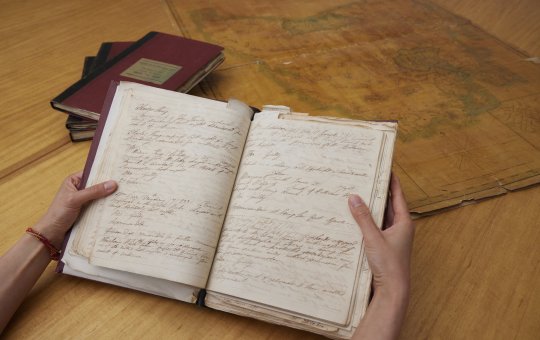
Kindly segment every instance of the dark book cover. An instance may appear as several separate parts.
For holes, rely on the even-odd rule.
[[[66,122],[66,127],[69,131],[69,135],[72,142],[76,142],[90,140],[92,139],[93,135],[94,134],[89,132],[95,130],[96,126],[96,121],[82,118],[72,115],[68,115]],[[96,56],[87,56],[84,60],[82,72],[81,79],[85,78],[92,70],[96,60]]]
[[[102,43],[98,52],[94,60],[94,62],[90,70],[91,71],[103,65],[124,51],[135,42],[106,42]]]
[[[106,63],[108,61],[115,57],[129,47],[134,42],[103,42],[96,56],[91,56],[85,57],[81,79],[86,77],[95,69]],[[69,134],[72,141],[73,142],[92,140],[97,124],[96,120],[85,118],[83,118],[70,114],[66,121],[66,127],[69,131]]]
[[[83,117],[97,120],[105,99],[110,81],[130,81],[166,89],[187,92],[207,74],[223,61],[222,47],[199,41],[157,32],[151,32],[121,52],[115,57],[98,67],[86,77],[75,83],[51,101],[52,107],[56,109]]]
[[[99,120],[97,128],[95,132],[95,136],[90,147],[85,165],[81,181],[79,184],[78,189],[80,190],[85,188],[90,172],[100,141],[101,137],[107,118],[118,84],[117,82],[111,82],[108,87],[105,95],[103,109],[101,113],[102,119]],[[64,253],[71,233],[71,228],[66,234],[61,251],[61,257],[57,264],[56,271],[58,273],[62,273],[64,264],[61,260]]]
[[[96,57],[92,56],[86,56],[84,60],[83,68],[82,72],[81,79],[86,77],[91,71],[93,68],[94,62],[95,64]]]

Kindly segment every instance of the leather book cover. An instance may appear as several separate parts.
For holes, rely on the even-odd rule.
[[[131,46],[135,42],[129,41],[131,42],[106,42],[102,43],[98,52],[95,58],[94,62],[90,71],[92,71],[102,65],[109,61]]]
[[[108,87],[101,113],[101,118],[99,121],[91,146],[89,150],[82,177],[80,184],[78,188],[79,190],[86,187],[86,183],[88,179],[90,172],[100,141],[107,118],[118,84],[118,82],[111,82]],[[57,273],[62,273],[64,264],[61,261],[64,253],[71,233],[71,228],[66,235],[63,242],[61,251],[62,253],[57,265],[56,270]]]
[[[87,77],[92,71],[118,55],[134,43],[132,42],[106,42],[101,44],[100,48],[96,56],[90,56],[85,58],[81,79]],[[90,132],[96,129],[97,123],[95,120],[87,118],[83,118],[76,116],[70,114],[66,121],[66,127],[70,132],[70,137],[72,142],[75,142],[91,140],[94,136]]]
[[[86,56],[84,60],[82,74],[81,73],[81,78],[85,78],[91,71],[95,62],[96,57],[92,56]]]
[[[97,120],[105,99],[108,87],[111,81],[130,81],[161,88],[186,92],[199,81],[209,72],[220,64],[223,59],[222,47],[208,43],[157,32],[151,32],[128,47],[106,63],[98,67],[86,77],[75,83],[51,101],[52,108],[79,116]],[[189,88],[183,88],[183,84],[189,84]]]
[[[78,117],[70,114],[66,120],[65,126],[69,131],[69,135],[72,142],[78,142],[90,140],[93,138],[88,136],[95,128],[97,123],[93,120]],[[84,60],[83,68],[82,72],[81,79],[86,77],[90,73],[94,66],[96,58],[95,56],[87,56]],[[85,136],[81,136],[81,133],[87,135]]]

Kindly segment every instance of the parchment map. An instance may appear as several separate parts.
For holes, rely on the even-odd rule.
[[[540,182],[540,66],[524,60],[528,57],[466,21],[428,2],[404,1],[292,1],[272,3],[264,1],[240,1],[191,3],[173,0],[169,4],[174,19],[185,36],[219,44],[225,47],[226,62],[195,91],[205,96],[223,99],[235,97],[255,106],[266,104],[280,104],[289,106],[294,110],[317,115],[329,115],[374,120],[399,120],[399,131],[393,169],[401,178],[411,210],[417,213],[427,213],[450,206],[503,193]],[[240,13],[231,8],[243,8]]]

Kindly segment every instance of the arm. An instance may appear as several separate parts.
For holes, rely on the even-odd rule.
[[[409,291],[410,261],[414,232],[414,226],[409,214],[407,206],[397,177],[392,175],[390,203],[387,212],[385,230],[379,230],[373,220],[368,206],[356,195],[352,195],[349,199],[349,206],[352,214],[359,226],[363,235],[368,262],[373,275],[374,296],[352,339],[397,339],[405,316],[409,298]]]
[[[50,262],[49,254],[45,246],[37,238],[25,233],[11,249],[0,258],[0,306],[0,334],[23,300]],[[117,185],[113,180],[78,191],[77,188],[81,180],[81,172],[68,177],[61,186],[46,214],[36,223],[33,229],[47,238],[57,249],[61,247],[65,234],[75,221],[83,205],[89,201],[109,195],[116,190]]]

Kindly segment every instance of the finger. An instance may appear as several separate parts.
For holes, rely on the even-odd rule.
[[[118,186],[115,181],[109,181],[100,183],[90,187],[84,189],[77,192],[73,194],[74,203],[80,206],[90,201],[107,196],[112,193],[116,190]]]
[[[375,244],[379,242],[382,237],[381,232],[378,228],[373,220],[371,213],[368,206],[365,203],[358,195],[351,195],[349,198],[349,207],[354,219],[358,224],[364,237],[364,239],[367,245],[371,244]]]
[[[392,174],[391,179],[391,194],[392,206],[394,213],[395,220],[398,220],[402,218],[406,218],[410,219],[410,215],[404,195],[400,185],[399,179],[396,174]]]

